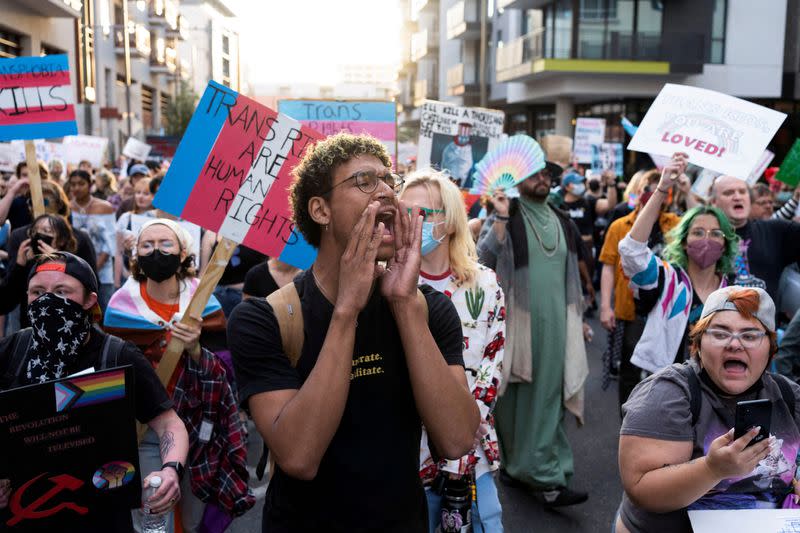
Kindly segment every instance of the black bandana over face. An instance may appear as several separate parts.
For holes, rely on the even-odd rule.
[[[91,324],[88,311],[84,310],[78,303],[51,293],[45,293],[29,304],[27,313],[32,325],[32,336],[28,356],[26,375],[24,379],[28,384],[40,383],[65,377],[72,370],[72,366],[77,358],[80,347],[84,344],[90,332]]]

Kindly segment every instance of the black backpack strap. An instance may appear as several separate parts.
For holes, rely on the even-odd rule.
[[[118,364],[119,356],[124,345],[124,341],[118,337],[108,334],[107,333],[103,345],[100,367],[98,370],[119,366]]]
[[[692,418],[691,422],[693,427],[695,426],[699,418],[702,401],[702,395],[699,378],[693,368],[687,362],[680,366],[679,370],[687,379],[689,390],[690,409]]]
[[[791,417],[794,418],[796,409],[796,401],[794,392],[789,381],[785,376],[778,374],[771,374],[773,379],[779,387],[784,402],[788,407]]]
[[[2,389],[9,389],[18,385],[19,379],[26,361],[30,343],[32,336],[32,330],[30,327],[22,329],[18,332],[14,341],[10,359],[9,360],[5,375],[3,376]]]

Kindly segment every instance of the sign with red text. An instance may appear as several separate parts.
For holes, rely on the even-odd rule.
[[[292,176],[291,171],[300,161],[306,148],[325,136],[286,115],[280,114],[218,83],[211,81],[198,104],[167,173],[154,200],[156,207],[247,247],[303,269],[308,268],[316,255],[315,249],[305,241],[299,231],[295,229],[288,199]]]
[[[0,58],[0,141],[41,139],[77,134],[74,104],[74,90],[70,83],[69,62],[66,54],[34,57]]]
[[[667,156],[675,152],[686,152],[689,156],[689,161],[698,166],[728,175],[746,178],[758,164],[766,147],[786,118],[786,114],[737,98],[710,90],[673,84],[666,84],[651,106],[630,143],[627,149]]]
[[[140,472],[134,413],[134,367],[125,366],[0,392],[0,479],[8,479],[13,489],[7,507],[0,512],[0,531],[40,532],[63,531],[68,523],[70,531],[99,531],[97,522],[111,509],[125,512],[140,505],[141,480],[145,476]]]

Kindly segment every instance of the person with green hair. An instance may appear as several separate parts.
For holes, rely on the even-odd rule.
[[[647,240],[669,190],[685,170],[688,156],[677,152],[664,168],[657,187],[637,218],[630,232],[619,244],[622,268],[634,293],[637,314],[647,317],[643,334],[634,351],[630,362],[646,371],[653,373],[675,362],[682,362],[688,358],[688,332],[697,320],[708,295],[720,288],[728,285],[728,274],[733,271],[739,238],[725,214],[713,206],[698,206],[686,212],[677,226],[669,232],[662,259],[657,257],[647,246]]]

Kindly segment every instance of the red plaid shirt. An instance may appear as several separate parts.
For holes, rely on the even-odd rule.
[[[204,502],[214,502],[232,516],[239,516],[254,506],[255,498],[248,486],[247,450],[243,427],[238,412],[236,399],[227,379],[224,367],[212,352],[203,349],[199,363],[184,353],[173,395],[175,410],[184,422],[188,431],[190,447],[188,465],[193,493]]]

